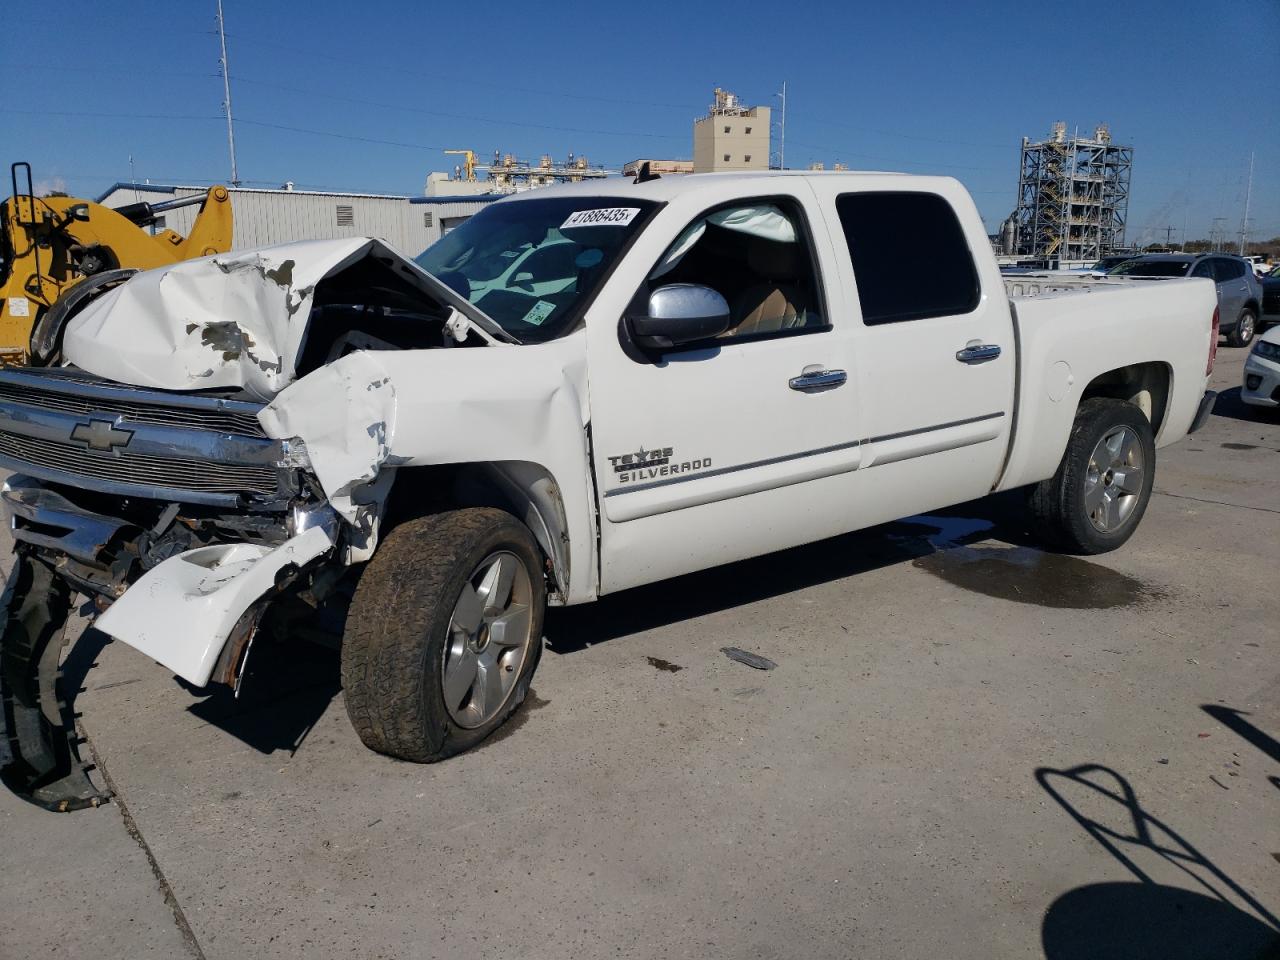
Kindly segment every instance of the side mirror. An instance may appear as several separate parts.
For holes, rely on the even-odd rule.
[[[675,283],[656,288],[650,295],[645,316],[630,317],[631,332],[636,343],[642,347],[653,349],[668,349],[679,344],[712,338],[729,329],[731,319],[729,307],[724,297],[712,288],[697,284]]]

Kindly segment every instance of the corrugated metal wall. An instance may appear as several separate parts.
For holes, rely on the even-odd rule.
[[[369,236],[381,238],[408,256],[415,256],[441,236],[442,224],[471,216],[490,201],[467,198],[446,202],[410,203],[410,198],[360,196],[289,191],[231,189],[231,198],[234,220],[233,249],[250,249],[298,240]],[[107,207],[118,207],[140,200],[155,203],[176,197],[190,196],[204,191],[183,188],[162,191],[137,191],[127,186],[113,190],[102,202]],[[199,207],[195,205],[166,212],[164,226],[184,235],[189,232]]]

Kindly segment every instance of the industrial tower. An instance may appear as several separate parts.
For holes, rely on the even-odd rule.
[[[1017,254],[1049,261],[1094,261],[1124,245],[1133,147],[1113,144],[1107,124],[1098,125],[1092,138],[1067,137],[1065,122],[1056,122],[1049,139],[1034,143],[1022,138],[1018,207],[1015,213]]]

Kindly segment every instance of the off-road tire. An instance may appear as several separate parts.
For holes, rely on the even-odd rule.
[[[1139,525],[1151,496],[1156,459],[1154,437],[1150,422],[1138,407],[1125,401],[1108,398],[1090,398],[1079,407],[1062,460],[1054,476],[1030,488],[1029,505],[1036,534],[1046,545],[1068,553],[1091,555],[1112,551],[1125,543]],[[1089,461],[1098,442],[1118,426],[1127,426],[1135,432],[1141,444],[1144,468],[1142,488],[1136,505],[1126,520],[1115,531],[1103,532],[1094,526],[1085,507],[1085,490]]]
[[[1246,307],[1242,310],[1236,326],[1227,336],[1227,344],[1232,347],[1246,347],[1251,343],[1257,332],[1258,325],[1257,316],[1251,308]]]
[[[546,594],[541,553],[529,530],[512,515],[497,509],[472,508],[424,516],[397,525],[386,536],[361,577],[350,607],[341,650],[341,676],[348,716],[361,741],[372,750],[414,762],[437,762],[475,746],[501,725],[523,702],[540,655]],[[533,587],[531,644],[509,697],[496,715],[479,727],[467,729],[454,722],[445,706],[442,688],[443,660],[451,616],[463,586],[481,561],[496,551],[509,551],[526,564]]]

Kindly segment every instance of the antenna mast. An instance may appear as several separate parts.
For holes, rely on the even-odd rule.
[[[229,74],[227,58],[222,0],[217,0],[217,19],[221,50],[221,57],[219,62],[224,83],[224,101],[223,105],[227,121],[227,130],[231,169],[231,186],[240,186],[237,167],[234,139],[231,96],[229,86]]]
[[[1252,176],[1254,165],[1254,152],[1251,151],[1248,182],[1240,232],[1239,255],[1243,257],[1246,251],[1247,227],[1251,195]]]

